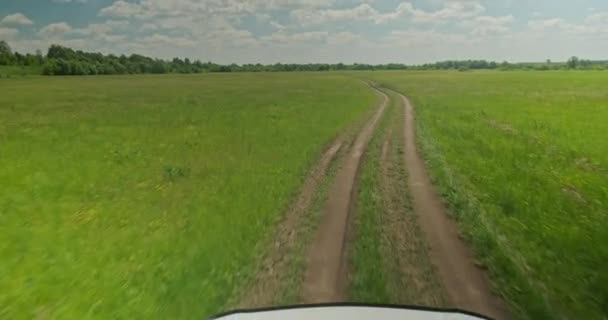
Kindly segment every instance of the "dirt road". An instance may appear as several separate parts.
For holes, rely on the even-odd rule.
[[[385,136],[380,157],[381,190],[385,212],[380,212],[383,232],[388,244],[385,254],[396,270],[394,280],[390,285],[398,303],[434,306],[449,306],[486,315],[499,320],[509,319],[508,309],[503,301],[493,293],[485,271],[476,266],[473,252],[461,238],[456,224],[448,215],[443,202],[435,191],[416,145],[414,109],[407,98],[397,93],[391,97],[399,97],[400,104],[390,106],[404,109],[400,116]],[[271,247],[264,259],[253,283],[238,303],[239,307],[266,307],[275,304],[286,285],[293,284],[294,279],[300,285],[300,303],[344,302],[348,296],[348,280],[346,274],[349,269],[346,246],[357,238],[348,229],[356,207],[359,168],[364,154],[379,122],[385,113],[390,99],[381,88],[372,87],[383,98],[373,115],[365,124],[354,139],[337,138],[323,155],[306,180],[298,196],[279,225]],[[335,158],[339,168],[328,190],[318,226],[310,241],[299,231],[323,178],[327,178],[329,166]],[[300,255],[305,259],[304,275],[294,276],[289,264],[297,244],[306,248]],[[391,131],[399,138],[390,140]]]
[[[302,290],[302,302],[307,303],[334,302],[343,301],[346,296],[342,272],[345,262],[343,258],[347,225],[349,214],[352,207],[353,195],[361,158],[372,136],[373,132],[387,105],[389,100],[385,93],[381,93],[383,100],[375,114],[366,124],[358,135],[338,172],[334,183],[328,193],[328,199],[324,209],[324,213],[313,243],[309,251],[305,279]]]
[[[430,248],[431,259],[436,267],[448,294],[451,303],[456,307],[486,315],[496,319],[508,319],[508,313],[505,304],[491,290],[490,283],[485,272],[474,264],[475,259],[472,252],[459,236],[457,224],[447,215],[447,211],[441,199],[434,190],[426,169],[425,164],[418,152],[415,139],[415,122],[413,106],[405,96],[401,95],[405,116],[404,132],[405,150],[404,156],[408,174],[408,186],[413,202],[413,207]]]

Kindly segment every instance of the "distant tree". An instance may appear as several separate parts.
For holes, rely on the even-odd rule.
[[[167,73],[168,71],[168,69],[164,61],[160,60],[155,60],[150,66],[149,72],[152,73],[156,74],[160,74]]]
[[[56,65],[55,61],[53,60],[48,60],[43,66],[42,73],[43,75],[47,75],[50,76],[55,75]]]
[[[70,64],[70,75],[86,75],[88,70],[88,68],[87,67],[86,72],[81,62],[77,61],[71,61]]]
[[[43,58],[42,51],[40,49],[36,49],[35,54],[40,64],[43,62]]]
[[[74,58],[75,54],[75,53],[72,49],[64,47],[57,45],[51,45],[48,50],[47,54],[47,58],[58,59],[70,59]]]
[[[71,75],[72,73],[72,68],[71,64],[69,60],[62,59],[58,59],[57,62],[56,75]]]
[[[11,48],[6,41],[2,40],[0,40],[0,55],[12,55],[12,51]]]
[[[575,56],[572,56],[572,57],[568,59],[567,64],[568,68],[571,69],[576,69],[578,66],[579,62],[579,58]]]
[[[0,40],[0,65],[8,65],[12,63],[13,58],[13,54],[11,49],[7,42],[3,40]]]
[[[125,65],[129,62],[128,61],[127,57],[124,54],[119,57],[119,62],[124,65]]]

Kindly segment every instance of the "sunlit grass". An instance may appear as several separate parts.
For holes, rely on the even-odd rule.
[[[265,239],[272,237],[273,226],[300,184],[307,169],[334,135],[364,114],[376,99],[363,83],[339,74],[263,74],[172,76],[149,76],[0,79],[0,279],[0,319],[196,319],[220,311],[231,295],[239,290],[251,272],[252,260],[260,251]]]
[[[608,190],[608,94],[608,72],[481,72],[464,73],[450,72],[388,72],[384,73],[370,73],[369,77],[411,97],[416,107],[419,140],[435,179],[470,238],[492,272],[501,292],[513,302],[519,316],[534,318],[567,318],[604,319],[608,313],[608,226],[607,222]]]

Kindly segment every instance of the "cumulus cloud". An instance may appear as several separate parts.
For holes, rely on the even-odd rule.
[[[608,26],[608,11],[604,11],[606,12],[595,12],[588,16],[585,20],[585,22],[596,25],[600,24],[603,25]]]
[[[372,20],[380,14],[368,4],[365,3],[353,8],[343,9],[311,10],[305,9],[298,9],[291,12],[291,16],[302,25],[311,25],[332,22],[355,20]]]
[[[386,13],[380,13],[368,3],[363,3],[353,8],[339,9],[320,9],[315,10],[307,9],[298,9],[291,12],[291,16],[301,25],[312,25],[345,21],[372,21],[376,23],[382,23],[396,19],[414,12],[412,5],[404,2],[398,5],[398,6],[394,11]]]
[[[382,40],[390,42],[395,42],[409,47],[424,46],[442,45],[458,43],[462,44],[468,41],[467,37],[462,34],[456,34],[439,32],[435,30],[431,30],[412,28],[413,29],[395,30],[393,31]]]
[[[532,35],[538,38],[541,37],[548,37],[556,35],[565,36],[575,36],[588,41],[593,40],[600,40],[605,41],[608,37],[608,22],[604,22],[604,18],[608,18],[608,14],[604,15],[603,11],[589,15],[584,21],[584,23],[579,23],[568,21],[562,18],[554,18],[530,20],[528,23],[528,27]]]
[[[278,29],[284,29],[287,28],[283,25],[275,21],[270,21],[270,25],[275,28]]]
[[[72,29],[67,31],[72,34],[87,36],[100,36],[109,34],[115,31],[123,30],[130,25],[129,21],[123,20],[108,20],[102,23],[94,23],[90,24],[83,28]]]
[[[537,30],[543,30],[545,29],[559,27],[564,26],[565,22],[563,19],[559,18],[552,18],[548,19],[544,19],[532,20],[528,22],[528,26],[532,29]]]
[[[338,33],[333,33],[328,35],[327,39],[327,43],[331,45],[342,45],[354,43],[358,41],[362,41],[362,37],[359,35],[355,34],[351,32],[336,32]]]
[[[27,17],[14,14],[0,19],[0,37],[9,39],[16,50],[43,49],[50,43],[65,44],[79,49],[117,53],[137,53],[161,57],[183,56],[220,62],[334,61],[385,62],[416,62],[456,58],[515,59],[521,56],[530,61],[535,57],[558,59],[550,54],[559,54],[555,49],[587,57],[600,56],[608,41],[608,12],[596,9],[586,11],[582,10],[576,19],[547,16],[546,12],[530,14],[543,6],[534,7],[528,0],[526,14],[520,14],[507,5],[493,6],[493,14],[487,13],[484,5],[490,0],[431,0],[422,7],[421,1],[399,0],[391,8],[376,0],[107,0],[106,7],[80,6],[97,10],[97,16],[90,23],[80,24],[69,20],[40,27],[36,36],[15,27],[33,24]],[[52,0],[64,3],[74,3],[82,0]],[[588,54],[580,53],[579,48],[586,48]]]
[[[440,24],[459,19],[464,19],[474,17],[485,11],[485,8],[479,3],[475,1],[449,1],[444,4],[443,8],[436,11],[426,11],[415,8],[410,2],[401,2],[393,11],[385,12],[380,12],[368,3],[362,3],[355,7],[342,9],[299,9],[291,11],[291,16],[302,25],[311,25],[345,21],[370,21],[380,24],[406,17],[417,23],[431,23]]]
[[[196,45],[196,41],[182,37],[171,37],[166,35],[160,34],[155,34],[144,38],[138,41],[139,44],[155,47],[160,46],[167,46],[188,47],[192,47]]]
[[[60,22],[58,23],[53,23],[46,26],[39,30],[38,34],[42,37],[52,38],[59,37],[60,37],[73,30],[71,26],[67,23],[65,22]]]
[[[477,1],[450,1],[445,3],[444,7],[438,11],[428,12],[421,10],[414,10],[413,15],[413,21],[427,23],[439,23],[439,24],[448,22],[452,20],[464,19],[474,17],[484,12],[486,8]]]
[[[510,26],[513,22],[515,18],[511,15],[506,16],[478,16],[469,20],[462,21],[459,25],[466,27],[471,28],[471,34],[478,36],[486,36],[496,34],[506,33],[510,30]]]
[[[13,26],[32,25],[33,21],[31,20],[23,14],[21,13],[16,13],[9,15],[5,16],[1,21],[0,19],[0,25]]]
[[[11,39],[15,37],[18,33],[18,30],[13,28],[8,28],[0,27],[0,38],[3,39]]]
[[[106,16],[120,18],[126,18],[134,16],[143,12],[141,6],[135,3],[131,3],[124,1],[115,1],[111,6],[101,9],[99,13],[100,16]]]
[[[204,1],[190,0],[175,0],[171,1],[161,0],[142,0],[139,2],[130,2],[122,0],[117,0],[109,6],[101,9],[98,15],[120,18],[136,17],[142,19],[157,17],[193,15],[206,16],[218,14],[236,15],[251,14],[266,10],[275,11],[273,10],[304,8],[318,8],[332,5],[334,1],[320,0],[208,0]]]
[[[290,33],[282,30],[274,33],[269,36],[264,37],[261,39],[279,43],[290,43],[311,42],[315,42],[322,41],[326,40],[328,36],[328,32],[324,31],[314,31],[308,32]]]
[[[159,29],[158,25],[151,23],[145,23],[141,25],[140,30],[141,31],[143,32],[152,31]]]

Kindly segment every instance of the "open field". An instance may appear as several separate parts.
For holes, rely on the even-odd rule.
[[[600,72],[554,72],[544,73],[522,72],[478,72],[468,73],[446,72],[387,72],[383,73],[365,73],[366,77],[409,96],[415,105],[417,116],[418,139],[435,182],[479,255],[492,274],[499,291],[512,302],[516,317],[540,319],[567,318],[603,319],[608,312],[608,272],[608,226],[606,222],[606,205],[608,201],[608,141],[606,135],[608,116],[608,93],[605,89],[608,74]]]
[[[336,74],[293,74],[265,74],[59,78],[0,79],[0,260],[0,318],[13,319],[48,318],[115,319],[194,319],[222,310],[227,300],[251,276],[253,263],[273,232],[273,226],[302,182],[305,173],[327,143],[349,124],[357,121],[377,99],[359,80]]]
[[[484,267],[488,269],[494,288],[511,307],[510,312],[496,313],[500,318],[551,319],[574,318],[603,319],[608,312],[608,226],[605,219],[608,200],[608,91],[608,72],[383,72],[227,74],[83,77],[13,77],[0,82],[0,319],[116,318],[195,319],[236,306],[251,307],[289,303],[343,300],[458,307],[482,312],[486,303],[472,292],[492,299]],[[467,248],[442,244],[461,243],[454,222],[436,217],[446,209],[435,195],[434,218],[428,218],[422,191],[433,191],[413,141],[415,125],[417,140],[434,183],[480,261],[475,261]],[[379,88],[389,99],[359,80],[368,79],[394,91]],[[414,104],[415,124],[410,109],[398,93],[407,95]],[[462,279],[482,280],[459,291]]]

